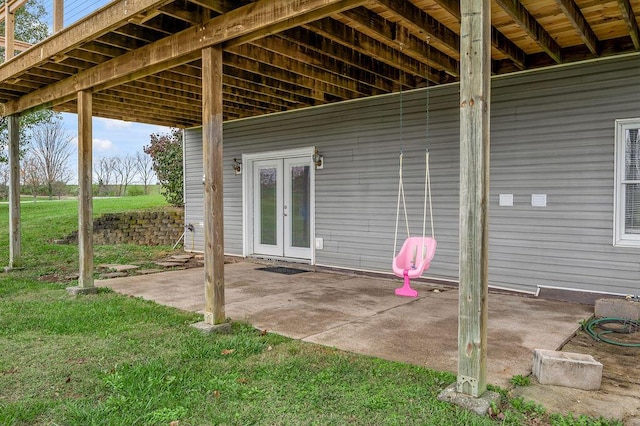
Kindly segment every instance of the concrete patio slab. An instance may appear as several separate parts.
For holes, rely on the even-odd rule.
[[[233,320],[244,320],[259,328],[294,338],[368,355],[426,366],[433,369],[455,373],[457,369],[457,338],[458,294],[455,288],[415,283],[419,298],[396,297],[393,290],[401,284],[399,280],[323,272],[307,272],[294,275],[287,275],[257,270],[264,265],[246,261],[225,265],[225,296],[227,316]],[[538,348],[557,350],[579,327],[579,322],[592,315],[592,307],[511,295],[491,293],[489,297],[488,350],[488,381],[506,388],[514,375],[530,374],[533,349]],[[202,313],[204,308],[204,273],[202,268],[191,269],[97,281],[95,285],[109,287],[120,293],[136,296],[180,309]]]

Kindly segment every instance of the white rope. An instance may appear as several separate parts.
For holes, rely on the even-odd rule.
[[[428,176],[428,161],[429,153],[427,148],[425,155],[425,165],[426,163],[425,172],[425,179],[424,194],[423,217],[423,231],[422,236],[424,242],[426,231],[426,220],[427,198]],[[425,250],[423,243],[423,259],[425,254],[424,252]]]
[[[397,209],[395,229],[394,242],[393,256],[395,257],[397,248],[397,242],[399,221],[400,209],[400,203],[402,199],[402,202],[405,219],[407,235],[407,239],[410,235],[408,217],[407,213],[406,202],[403,184],[403,156],[402,151],[399,158],[400,167],[399,168],[399,183],[398,190]]]
[[[431,232],[431,236],[435,239],[433,215],[432,203],[431,188],[430,181],[431,183],[430,175],[429,162],[430,164],[429,157],[429,151],[427,147],[426,156],[426,187],[428,188],[429,210],[430,214]],[[425,208],[426,210],[426,205]]]
[[[397,243],[398,229],[399,221],[400,205],[402,186],[402,154],[400,154],[400,158],[399,185],[398,190],[397,205],[396,216],[395,229],[394,240],[393,257],[397,256],[396,255]]]
[[[430,182],[429,159],[429,151],[427,147],[425,154],[425,189],[424,196],[423,219],[423,232],[422,236],[423,242],[426,234],[426,222],[427,202],[427,198],[429,202],[430,221],[431,227],[431,236],[435,239],[433,219],[432,204],[431,191]],[[422,248],[422,258],[424,258],[426,254],[426,247],[423,243]]]

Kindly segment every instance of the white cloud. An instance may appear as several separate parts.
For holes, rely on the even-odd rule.
[[[112,141],[107,139],[102,139],[94,138],[93,141],[93,146],[96,151],[109,151],[113,149],[114,149],[114,145]]]
[[[98,117],[94,119],[100,122],[107,129],[124,129],[129,128],[133,126],[132,122],[103,118]]]

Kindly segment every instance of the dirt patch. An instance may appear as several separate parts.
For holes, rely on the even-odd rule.
[[[624,347],[610,344],[595,340],[585,332],[580,331],[563,347],[561,351],[590,355],[603,364],[603,373],[601,390],[595,391],[586,391],[557,386],[539,385],[532,376],[532,385],[525,387],[517,387],[510,392],[514,396],[521,396],[528,401],[533,401],[544,406],[549,413],[585,415],[628,421],[632,419],[640,418],[640,375],[640,348]],[[637,343],[640,339],[640,331],[632,335],[617,335],[615,339],[632,343]]]

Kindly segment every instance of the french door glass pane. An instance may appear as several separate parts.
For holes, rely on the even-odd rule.
[[[625,190],[625,232],[632,234],[640,234],[640,184],[627,184],[624,186]]]
[[[261,217],[260,226],[260,243],[266,245],[277,245],[277,239],[277,168],[260,168],[260,213]]]
[[[310,166],[293,166],[291,169],[291,225],[291,247],[310,248]]]

